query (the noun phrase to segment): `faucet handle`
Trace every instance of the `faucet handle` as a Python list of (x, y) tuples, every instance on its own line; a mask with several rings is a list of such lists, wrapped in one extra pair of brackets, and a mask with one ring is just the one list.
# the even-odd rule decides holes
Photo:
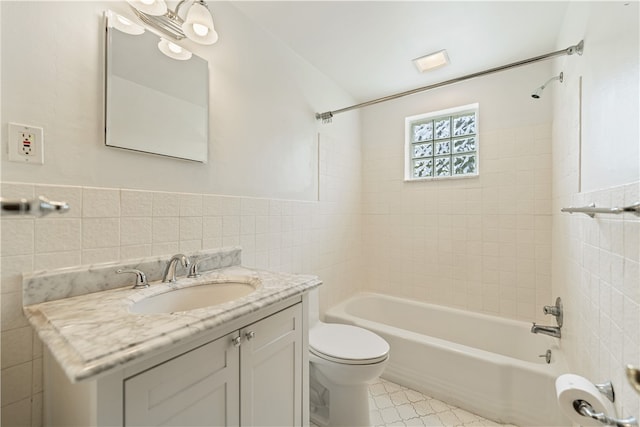
[(543, 311), (545, 315), (551, 315), (556, 317), (556, 322), (559, 327), (562, 327), (563, 323), (563, 306), (561, 298), (557, 296), (556, 301), (554, 306), (544, 306)]
[(560, 312), (558, 307), (556, 306), (544, 306), (543, 309), (543, 311), (545, 315), (549, 315), (558, 316)]
[(200, 258), (202, 259), (197, 259), (191, 262), (188, 275), (187, 277), (191, 278), (195, 278), (200, 277), (200, 273), (198, 269), (200, 262), (204, 259)]
[(140, 270), (134, 269), (119, 269), (115, 272), (118, 274), (129, 273), (136, 275), (136, 282), (132, 289), (140, 289), (149, 287), (145, 273)]

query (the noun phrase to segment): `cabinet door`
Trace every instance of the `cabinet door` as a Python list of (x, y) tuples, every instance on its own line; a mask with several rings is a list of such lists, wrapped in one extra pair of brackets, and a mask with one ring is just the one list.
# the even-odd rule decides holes
[(302, 426), (302, 359), (303, 336), (301, 303), (241, 329), (242, 344), (240, 357), (241, 371), (241, 426)]
[(124, 426), (231, 426), (239, 424), (239, 349), (233, 345), (232, 338), (238, 334), (235, 332), (191, 351), (125, 380), (124, 385)]

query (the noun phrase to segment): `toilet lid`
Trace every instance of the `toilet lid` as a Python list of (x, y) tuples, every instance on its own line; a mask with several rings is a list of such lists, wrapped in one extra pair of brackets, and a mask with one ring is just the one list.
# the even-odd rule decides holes
[(370, 331), (356, 326), (340, 324), (320, 324), (310, 329), (309, 334), (309, 344), (311, 352), (322, 358), (335, 361), (339, 363), (354, 364), (370, 364), (379, 362), (384, 360), (388, 357), (389, 347), (388, 343), (381, 337)]

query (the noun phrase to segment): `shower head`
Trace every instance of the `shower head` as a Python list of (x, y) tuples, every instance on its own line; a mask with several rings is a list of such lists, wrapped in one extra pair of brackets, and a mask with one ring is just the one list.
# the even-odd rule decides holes
[(537, 88), (531, 95), (531, 97), (535, 99), (539, 99), (541, 95), (543, 90), (544, 90), (544, 85), (542, 86)]
[(531, 97), (535, 99), (539, 99), (541, 96), (542, 92), (548, 84), (555, 80), (559, 80), (560, 83), (564, 82), (563, 81), (563, 72), (562, 72), (557, 76), (555, 76), (551, 78), (547, 81), (541, 86), (535, 89), (535, 90), (531, 95)]

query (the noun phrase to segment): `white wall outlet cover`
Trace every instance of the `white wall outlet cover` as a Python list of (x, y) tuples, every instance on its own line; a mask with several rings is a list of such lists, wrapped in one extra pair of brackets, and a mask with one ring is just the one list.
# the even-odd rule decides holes
[(36, 164), (44, 164), (44, 147), (43, 128), (15, 123), (9, 123), (8, 130), (8, 147), (9, 161)]

